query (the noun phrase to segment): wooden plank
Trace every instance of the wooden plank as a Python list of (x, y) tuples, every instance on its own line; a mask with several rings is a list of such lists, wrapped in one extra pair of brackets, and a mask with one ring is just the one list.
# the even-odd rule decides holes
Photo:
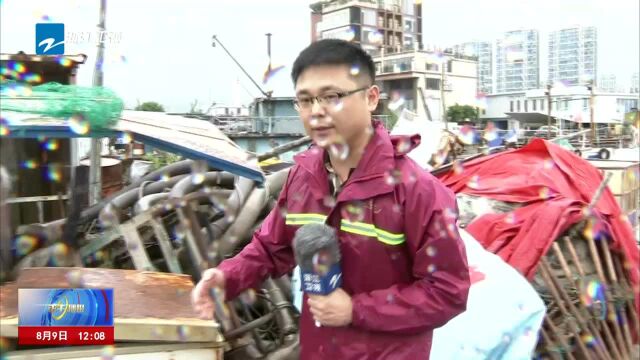
[(227, 171), (251, 178), (258, 181), (263, 181), (264, 176), (256, 161), (249, 159), (249, 155), (231, 140), (214, 125), (205, 121), (160, 113), (133, 111), (124, 111), (119, 122), (114, 127), (119, 131), (134, 133), (134, 138), (155, 146), (169, 146), (173, 151), (183, 153), (192, 158), (197, 155), (197, 158), (206, 160)]
[(71, 288), (75, 287), (94, 288), (114, 288), (114, 311), (116, 340), (153, 341), (185, 341), (192, 342), (205, 341), (222, 342), (219, 326), (215, 321), (200, 320), (191, 307), (190, 296), (193, 285), (190, 276), (177, 274), (142, 271), (93, 268), (28, 268), (23, 270), (16, 283), (11, 283), (0, 288), (0, 323), (3, 336), (17, 336), (17, 288)]
[(30, 359), (49, 360), (76, 359), (74, 360), (98, 360), (109, 358), (108, 354), (119, 360), (132, 359), (177, 360), (222, 360), (224, 348), (211, 343), (167, 344), (158, 344), (154, 345), (134, 343), (132, 344), (119, 344), (112, 348), (100, 346), (93, 346), (33, 349), (16, 351), (8, 353), (6, 359), (15, 360), (26, 360)]

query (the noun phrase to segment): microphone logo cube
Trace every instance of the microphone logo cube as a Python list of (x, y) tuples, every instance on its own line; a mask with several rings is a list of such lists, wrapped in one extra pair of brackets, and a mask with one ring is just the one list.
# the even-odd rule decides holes
[(328, 295), (336, 289), (340, 287), (342, 283), (342, 277), (340, 263), (334, 263), (329, 267), (327, 271), (322, 274), (313, 271), (309, 271), (301, 268), (301, 276), (302, 280), (301, 285), (301, 290), (309, 294), (324, 295)]

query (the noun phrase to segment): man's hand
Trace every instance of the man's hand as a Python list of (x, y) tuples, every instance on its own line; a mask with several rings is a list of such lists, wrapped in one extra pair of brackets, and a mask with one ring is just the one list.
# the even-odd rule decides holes
[(212, 268), (205, 271), (201, 279), (192, 291), (191, 298), (194, 309), (200, 318), (208, 320), (213, 319), (214, 311), (215, 309), (213, 300), (210, 294), (211, 289), (220, 287), (223, 288), (225, 284), (225, 280), (224, 273), (216, 268)]
[(346, 292), (340, 288), (338, 288), (330, 294), (325, 296), (319, 295), (309, 295), (308, 303), (311, 312), (315, 320), (323, 326), (334, 326), (332, 327), (346, 326), (350, 324), (352, 320), (352, 312), (353, 306), (351, 297)]

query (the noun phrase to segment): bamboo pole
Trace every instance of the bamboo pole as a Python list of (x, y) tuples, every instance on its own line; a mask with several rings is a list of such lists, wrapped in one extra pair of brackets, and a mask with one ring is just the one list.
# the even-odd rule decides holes
[[(571, 311), (575, 311), (575, 315), (578, 321), (583, 328), (587, 328), (592, 333), (596, 340), (595, 348), (600, 359), (612, 359), (599, 332), (591, 320), (591, 316), (587, 320), (579, 313), (582, 312), (588, 315), (588, 311), (582, 305), (580, 309), (575, 308), (570, 301), (568, 303)], [(561, 250), (557, 242), (552, 243), (553, 252), (558, 259), (565, 275), (568, 280), (575, 286), (579, 293), (581, 290), (578, 283), (575, 279)], [(559, 287), (561, 286), (558, 283), (554, 284)]]
[[(582, 292), (585, 288), (583, 281), (585, 279), (586, 275), (577, 255), (577, 253), (570, 238), (567, 236), (564, 237), (565, 244), (569, 250), (573, 263), (576, 267), (580, 276), (578, 283)], [(606, 319), (599, 319), (599, 322), (603, 330), (608, 343), (611, 350), (615, 358), (618, 359), (622, 358), (622, 357), (613, 338), (613, 336), (606, 322)]]
[[(612, 287), (618, 288), (619, 290), (620, 287), (615, 271), (608, 242), (604, 239), (600, 240), (601, 249), (605, 256), (604, 257)], [(614, 299), (614, 305), (620, 313), (620, 317), (622, 322), (622, 328), (624, 336), (624, 343), (626, 346), (625, 351), (627, 352), (627, 356), (630, 356), (633, 348), (629, 326), (625, 308), (623, 303), (623, 306), (618, 307)], [(618, 313), (616, 310), (616, 314)]]
[[(588, 245), (600, 282), (605, 286), (606, 300), (609, 303), (613, 304), (613, 301), (610, 290), (606, 281), (600, 258), (593, 237), (585, 236), (587, 241)], [(607, 306), (607, 319), (609, 323), (613, 328), (618, 349), (623, 360), (624, 358), (624, 350), (625, 348), (622, 333), (617, 323), (617, 317), (612, 306)]]
[(549, 327), (549, 328), (552, 332), (555, 338), (560, 342), (562, 350), (567, 354), (567, 358), (570, 360), (576, 360), (568, 344), (563, 335), (551, 320), (551, 318), (547, 315), (546, 314), (544, 321)]
[[(556, 300), (561, 311), (564, 317), (568, 320), (568, 324), (571, 330), (574, 334), (578, 338), (576, 342), (580, 352), (584, 355), (584, 359), (589, 360), (593, 359), (592, 355), (580, 338), (581, 332), (571, 314), (566, 308), (561, 295), (562, 289), (557, 289), (552, 279), (553, 276), (549, 267), (547, 260), (544, 257), (540, 259), (540, 268), (543, 279), (551, 293)], [(570, 300), (566, 299), (564, 301), (569, 305), (571, 304)]]
[(557, 352), (557, 344), (553, 343), (550, 337), (547, 333), (543, 326), (541, 329), (541, 333), (544, 340), (546, 346), (545, 346), (549, 354), (553, 360), (562, 360), (562, 358)]

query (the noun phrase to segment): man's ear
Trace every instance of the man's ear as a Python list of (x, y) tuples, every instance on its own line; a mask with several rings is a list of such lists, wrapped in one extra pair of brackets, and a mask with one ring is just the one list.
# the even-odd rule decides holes
[(368, 91), (367, 89), (367, 102), (368, 110), (373, 113), (376, 109), (378, 105), (380, 93), (380, 89), (377, 85), (373, 85)]

